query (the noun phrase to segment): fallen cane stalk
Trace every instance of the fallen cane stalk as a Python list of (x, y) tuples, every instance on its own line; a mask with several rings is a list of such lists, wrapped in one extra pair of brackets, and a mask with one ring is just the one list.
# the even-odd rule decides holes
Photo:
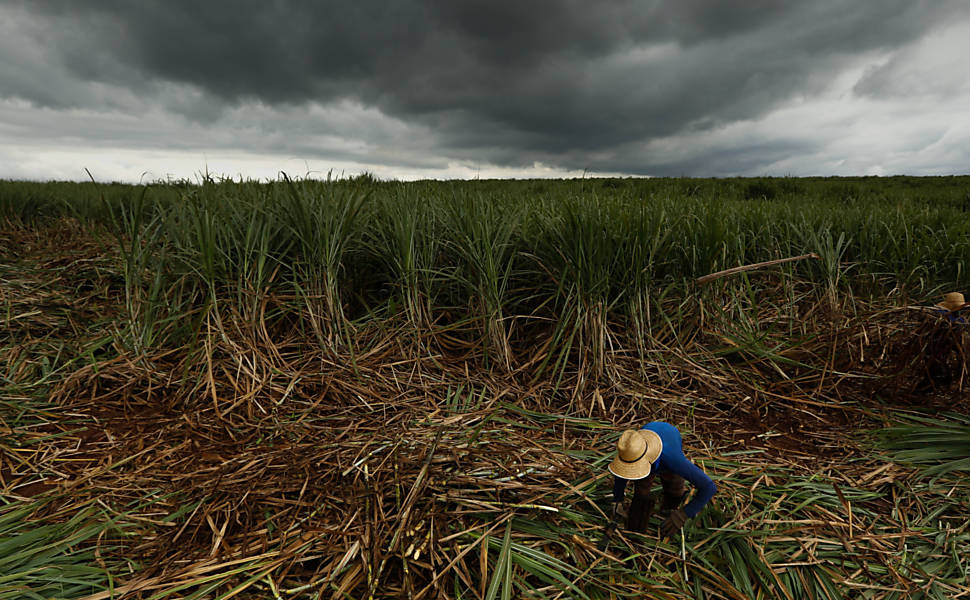
[(702, 285), (711, 281), (738, 273), (755, 270), (767, 267), (811, 258), (820, 259), (819, 255), (815, 253), (810, 253), (803, 255), (768, 261), (735, 267), (703, 276), (696, 279), (695, 283)]

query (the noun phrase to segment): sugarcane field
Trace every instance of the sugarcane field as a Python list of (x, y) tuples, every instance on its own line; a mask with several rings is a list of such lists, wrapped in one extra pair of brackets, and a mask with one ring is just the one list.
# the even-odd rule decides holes
[(970, 597), (970, 302), (970, 177), (600, 178), (402, 182), (366, 174), (350, 177), (200, 178), (137, 184), (0, 182), (0, 599), (448, 598), (951, 599)]

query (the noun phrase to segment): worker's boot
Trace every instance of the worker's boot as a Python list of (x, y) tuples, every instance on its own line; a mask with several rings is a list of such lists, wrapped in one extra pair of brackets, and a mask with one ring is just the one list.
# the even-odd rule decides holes
[(639, 533), (644, 533), (648, 523), (654, 507), (654, 499), (650, 492), (653, 477), (652, 475), (644, 479), (636, 481), (633, 499), (630, 506), (627, 521), (627, 529)]
[(678, 475), (671, 473), (663, 473), (660, 475), (663, 488), (663, 498), (661, 507), (661, 511), (670, 511), (677, 508), (681, 503), (686, 495), (685, 482), (684, 478)]

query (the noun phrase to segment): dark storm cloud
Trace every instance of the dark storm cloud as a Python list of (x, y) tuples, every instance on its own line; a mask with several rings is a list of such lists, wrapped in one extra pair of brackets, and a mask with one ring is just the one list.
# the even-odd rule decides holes
[[(31, 26), (42, 39), (51, 83), (46, 87), (23, 77), (0, 82), (0, 96), (18, 96), (46, 106), (85, 106), (93, 100), (63, 83), (69, 78), (123, 87), (135, 95), (154, 96), (160, 83), (184, 84), (202, 91), (201, 97), (189, 100), (159, 95), (169, 109), (198, 120), (213, 120), (225, 108), (252, 101), (283, 107), (348, 100), (433, 131), (441, 150), (458, 159), (487, 161), (499, 165), (522, 165), (538, 160), (566, 167), (647, 172), (663, 163), (648, 156), (625, 154), (622, 150), (643, 141), (757, 117), (793, 98), (818, 92), (854, 57), (904, 46), (953, 15), (968, 12), (960, 1), (884, 0), (876, 3), (851, 0), (724, 2), (720, 0), (623, 1), (598, 3), (568, 0), (491, 1), (423, 0), (312, 2), (253, 0), (216, 1), (148, 0), (33, 0), (7, 3), (31, 15)], [(859, 90), (891, 93), (891, 65), (873, 72)], [(755, 158), (747, 157), (737, 163), (738, 171)]]
[(526, 2), (495, 2), (442, 0), (378, 2), (197, 1), (67, 1), (33, 0), (20, 4), (53, 17), (59, 26), (52, 41), (63, 51), (65, 61), (81, 76), (112, 78), (121, 64), (138, 68), (147, 76), (193, 83), (223, 97), (253, 96), (276, 102), (352, 94), (397, 102), (416, 111), (453, 106), (455, 97), (478, 96), (493, 79), (516, 83), (550, 60), (566, 62), (575, 70), (587, 59), (609, 55), (637, 43), (675, 41), (690, 43), (750, 29), (780, 11), (782, 4), (752, 2), (730, 11), (715, 3), (703, 10), (680, 7), (680, 3), (619, 2), (591, 9), (588, 2), (537, 0)]

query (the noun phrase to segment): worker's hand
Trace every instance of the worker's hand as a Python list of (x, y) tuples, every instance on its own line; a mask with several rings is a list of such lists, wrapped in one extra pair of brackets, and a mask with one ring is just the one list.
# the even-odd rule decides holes
[(670, 514), (662, 524), (660, 528), (661, 535), (666, 538), (670, 538), (680, 531), (686, 522), (687, 516), (683, 509), (676, 509), (670, 513)]
[(621, 503), (617, 502), (613, 502), (611, 512), (611, 524), (615, 524), (620, 516), (619, 509)]

